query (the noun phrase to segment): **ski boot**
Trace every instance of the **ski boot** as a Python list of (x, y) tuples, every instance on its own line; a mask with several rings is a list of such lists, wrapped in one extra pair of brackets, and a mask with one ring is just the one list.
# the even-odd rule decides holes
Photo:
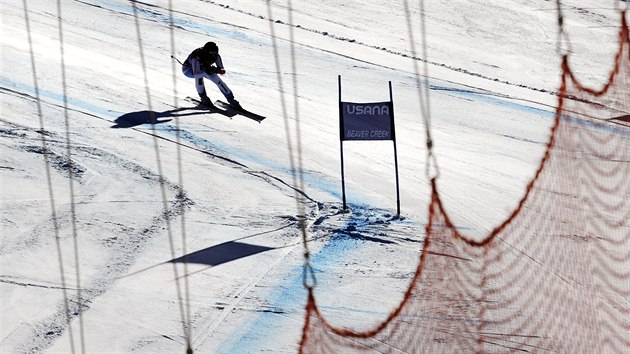
[(243, 109), (240, 104), (236, 99), (232, 98), (228, 98), (228, 102), (230, 107), (236, 110), (240, 111), (244, 110)]
[(204, 94), (205, 95), (200, 95), (200, 101), (202, 105), (209, 109), (216, 109), (215, 105), (212, 102), (208, 97), (208, 96)]

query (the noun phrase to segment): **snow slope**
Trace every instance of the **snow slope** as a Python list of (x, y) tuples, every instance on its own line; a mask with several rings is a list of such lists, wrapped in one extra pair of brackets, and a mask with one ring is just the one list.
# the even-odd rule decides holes
[[(185, 352), (187, 328), (194, 350), (201, 353), (295, 352), (301, 333), (306, 293), (302, 284), (303, 249), (298, 221), (306, 220), (320, 304), (333, 323), (365, 329), (395, 307), (413, 273), (421, 247), (428, 192), (425, 164), (425, 139), (403, 1), (294, 1), (293, 26), (284, 1), (271, 1), (271, 17), (265, 1), (182, 0), (174, 3), (172, 33), (168, 1), (137, 2), (137, 22), (131, 2), (119, 0), (61, 0), (62, 47), (56, 1), (28, 0), (29, 33), (21, 0), (2, 0), (2, 47), (0, 161), (2, 213), (0, 353), (160, 353)], [(541, 156), (553, 115), (559, 76), (555, 2), (527, 0), (495, 1), (429, 1), (426, 9), (432, 124), (443, 192), (459, 226), (474, 234), (483, 235), (514, 207)], [(393, 220), (396, 203), (392, 142), (348, 142), (344, 144), (347, 199), (353, 212), (341, 214), (337, 74), (342, 76), (344, 101), (387, 101), (387, 83), (393, 82), (403, 219)], [(603, 82), (610, 69), (617, 39), (615, 1), (564, 1), (575, 69), (591, 84)], [(170, 60), (172, 34), (176, 56), (182, 61), (190, 51), (211, 39), (219, 44), (228, 73), (223, 77), (245, 107), (268, 117), (263, 123), (203, 112), (183, 98), (195, 94), (194, 86)], [(294, 182), (290, 157), (300, 149), (303, 186)], [(279, 89), (270, 25), (275, 30), (284, 92)], [(414, 3), (412, 18), (416, 48), (421, 49), (420, 14)], [(292, 73), (290, 27), (293, 31), (297, 74)], [(44, 121), (47, 150), (42, 147), (38, 108)], [(37, 78), (34, 82), (29, 39), (32, 43)], [(219, 90), (206, 83), (210, 97), (219, 98)], [(293, 78), (297, 84), (298, 108), (294, 107)], [(151, 126), (148, 111), (155, 112), (159, 123)], [(73, 319), (66, 324), (65, 296)], [(303, 214), (295, 195), (303, 195)]]

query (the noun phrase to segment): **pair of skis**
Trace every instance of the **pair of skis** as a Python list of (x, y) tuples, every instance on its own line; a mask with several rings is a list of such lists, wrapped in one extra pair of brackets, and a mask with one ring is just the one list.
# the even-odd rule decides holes
[(259, 123), (263, 121), (266, 117), (242, 108), (242, 107), (237, 108), (231, 106), (227, 103), (223, 101), (219, 100), (214, 102), (214, 107), (209, 107), (205, 105), (198, 99), (191, 97), (187, 97), (186, 100), (190, 102), (195, 103), (199, 106), (204, 108), (211, 112), (215, 112), (231, 117), (235, 115), (240, 115), (251, 119)]

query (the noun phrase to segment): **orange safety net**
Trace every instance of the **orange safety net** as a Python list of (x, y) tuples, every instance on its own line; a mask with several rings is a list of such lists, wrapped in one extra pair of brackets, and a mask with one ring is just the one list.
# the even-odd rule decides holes
[(627, 23), (623, 12), (619, 50), (608, 82), (598, 91), (582, 85), (571, 70), (566, 56), (562, 65), (563, 71), (559, 102), (547, 149), (535, 175), (528, 185), (520, 203), (508, 218), (481, 241), (475, 241), (455, 228), (442, 203), (437, 180), (432, 181), (432, 196), (424, 245), (416, 272), (402, 302), (382, 323), (363, 333), (336, 327), (326, 321), (318, 309), (312, 287), (309, 292), (303, 336), (300, 345), (300, 353), (489, 353), (512, 352), (596, 353), (630, 353), (630, 46)]

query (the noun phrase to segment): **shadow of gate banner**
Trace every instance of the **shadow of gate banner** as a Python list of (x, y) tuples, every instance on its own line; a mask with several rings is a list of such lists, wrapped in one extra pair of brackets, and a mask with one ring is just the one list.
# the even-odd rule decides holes
[(437, 178), (431, 181), (431, 199), (424, 243), (415, 273), (399, 305), (380, 321), (362, 332), (336, 326), (325, 319), (317, 304), (313, 287), (309, 289), (304, 328), (300, 348), (300, 353), (500, 353), (508, 352), (581, 353), (628, 353), (630, 345), (630, 124), (627, 118), (630, 114), (630, 47), (626, 15), (624, 11), (615, 63), (607, 82), (595, 89), (584, 86), (571, 68), (569, 58), (565, 57), (562, 66), (562, 81), (556, 115), (544, 156), (516, 207), (507, 218), (481, 239), (474, 239), (455, 228), (443, 203)]

